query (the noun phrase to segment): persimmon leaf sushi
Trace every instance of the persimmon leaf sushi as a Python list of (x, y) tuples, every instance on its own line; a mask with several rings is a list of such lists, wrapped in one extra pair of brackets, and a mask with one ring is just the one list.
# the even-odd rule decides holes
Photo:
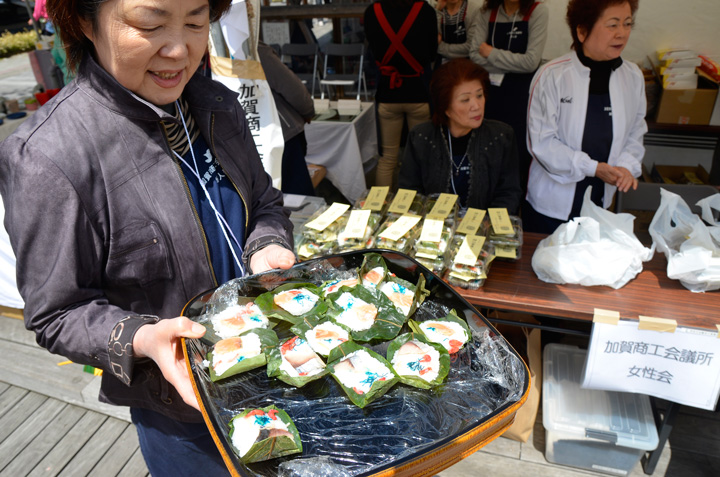
[(464, 320), (458, 317), (453, 309), (449, 314), (443, 318), (418, 322), (410, 320), (409, 325), (412, 330), (423, 335), (428, 341), (441, 344), (447, 349), (450, 354), (457, 353), (471, 337), (471, 333), (467, 324)]
[(258, 328), (268, 328), (272, 327), (268, 319), (255, 302), (250, 301), (246, 303), (233, 305), (217, 313), (210, 318), (211, 323), (215, 333), (219, 338), (223, 339), (237, 336), (251, 329)]
[(207, 358), (211, 381), (217, 381), (265, 365), (267, 361), (266, 352), (278, 346), (278, 339), (275, 333), (271, 330), (259, 328), (250, 330), (237, 337), (227, 338), (217, 342), (208, 353)]
[(405, 317), (384, 294), (374, 289), (369, 289), (361, 286), (352, 288), (342, 287), (335, 293), (328, 295), (327, 300), (331, 303), (327, 313), (336, 323), (349, 329), (354, 341), (369, 341), (375, 339), (382, 339), (386, 340), (394, 338), (400, 331), (405, 321)]
[(376, 253), (367, 253), (364, 256), (360, 271), (360, 276), (363, 286), (371, 288), (374, 288), (380, 285), (388, 274), (387, 266), (381, 255)]
[(406, 318), (410, 316), (429, 294), (429, 291), (424, 288), (425, 280), (424, 275), (420, 274), (417, 285), (414, 285), (393, 275), (388, 275), (385, 281), (379, 287), (380, 291), (388, 297), (395, 306)]
[(356, 343), (348, 342), (332, 350), (329, 357), (329, 368), (331, 374), (355, 405), (361, 408), (385, 394), (397, 382), (398, 378), (391, 366), (381, 355)]
[(444, 382), (450, 370), (450, 360), (449, 353), (442, 344), (430, 342), (420, 334), (412, 333), (405, 333), (391, 342), (388, 347), (387, 358), (402, 383), (424, 389), (429, 389)]
[(229, 424), (230, 429), (229, 433), (230, 441), (234, 450), (244, 464), (263, 461), (292, 454), (302, 453), (302, 441), (295, 425), (286, 412), (273, 406), (257, 409), (247, 409), (233, 418)]
[(289, 283), (280, 286), (269, 292), (264, 293), (257, 297), (255, 302), (258, 306), (266, 315), (296, 324), (302, 322), (306, 316), (322, 315), (327, 309), (327, 304), (321, 298), (321, 290), (316, 286), (310, 283)]
[(351, 288), (357, 286), (359, 282), (359, 279), (357, 275), (342, 278), (338, 278), (324, 282), (321, 286), (323, 296), (325, 297), (339, 290), (343, 286)]
[(295, 387), (300, 387), (325, 375), (328, 371), (324, 362), (304, 338), (297, 336), (293, 336), (268, 352), (267, 375), (271, 377), (276, 377), (280, 380)]
[(325, 318), (313, 317), (308, 317), (301, 323), (292, 327), (291, 331), (304, 338), (315, 352), (322, 356), (327, 357), (332, 349), (346, 342), (351, 340), (350, 331), (345, 327)]

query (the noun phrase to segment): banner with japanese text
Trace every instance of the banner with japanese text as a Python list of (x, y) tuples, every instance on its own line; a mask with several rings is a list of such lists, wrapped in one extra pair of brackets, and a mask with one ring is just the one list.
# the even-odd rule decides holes
[(720, 340), (718, 332), (679, 327), (673, 332), (638, 329), (638, 321), (621, 320), (616, 324), (594, 322), (582, 387), (614, 391), (642, 393), (686, 405), (708, 410), (715, 408), (720, 390)]

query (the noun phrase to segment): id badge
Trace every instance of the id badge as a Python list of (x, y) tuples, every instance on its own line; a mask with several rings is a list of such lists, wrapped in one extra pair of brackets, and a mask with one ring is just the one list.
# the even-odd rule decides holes
[(503, 73), (493, 73), (489, 74), (490, 84), (497, 87), (500, 87), (503, 81), (505, 74)]

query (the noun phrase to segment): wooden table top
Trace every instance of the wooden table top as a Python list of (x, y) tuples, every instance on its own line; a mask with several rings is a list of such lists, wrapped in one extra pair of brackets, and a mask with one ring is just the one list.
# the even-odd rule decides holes
[(664, 254), (656, 253), (652, 260), (643, 264), (643, 271), (634, 279), (618, 290), (603, 286), (560, 285), (547, 283), (538, 279), (531, 266), (532, 255), (537, 245), (544, 235), (525, 232), (521, 259), (515, 262), (495, 260), (492, 264), (485, 285), (477, 290), (455, 289), (473, 305), (503, 310), (570, 319), (591, 321), (595, 308), (618, 311), (622, 318), (637, 319), (640, 315), (677, 320), (678, 326), (705, 328), (716, 330), (716, 324), (720, 324), (720, 292), (694, 293), (686, 289), (676, 280), (668, 279), (666, 271), (667, 262)]

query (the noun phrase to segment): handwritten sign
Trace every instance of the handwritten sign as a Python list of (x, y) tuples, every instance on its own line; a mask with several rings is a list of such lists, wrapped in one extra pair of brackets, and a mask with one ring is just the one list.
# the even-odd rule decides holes
[(389, 186), (376, 186), (371, 188), (365, 201), (362, 207), (363, 210), (367, 210), (380, 211), (383, 207), (387, 195), (389, 191)]
[(403, 189), (399, 189), (396, 194), (394, 199), (391, 204), (388, 210), (389, 213), (406, 214), (409, 210), (411, 206), (417, 192), (413, 190)]
[(620, 320), (617, 325), (594, 321), (593, 328), (582, 386), (586, 388), (647, 394), (686, 405), (708, 410), (714, 410), (720, 391), (720, 342), (715, 331), (708, 331), (679, 327), (673, 332), (638, 329), (638, 321)]

